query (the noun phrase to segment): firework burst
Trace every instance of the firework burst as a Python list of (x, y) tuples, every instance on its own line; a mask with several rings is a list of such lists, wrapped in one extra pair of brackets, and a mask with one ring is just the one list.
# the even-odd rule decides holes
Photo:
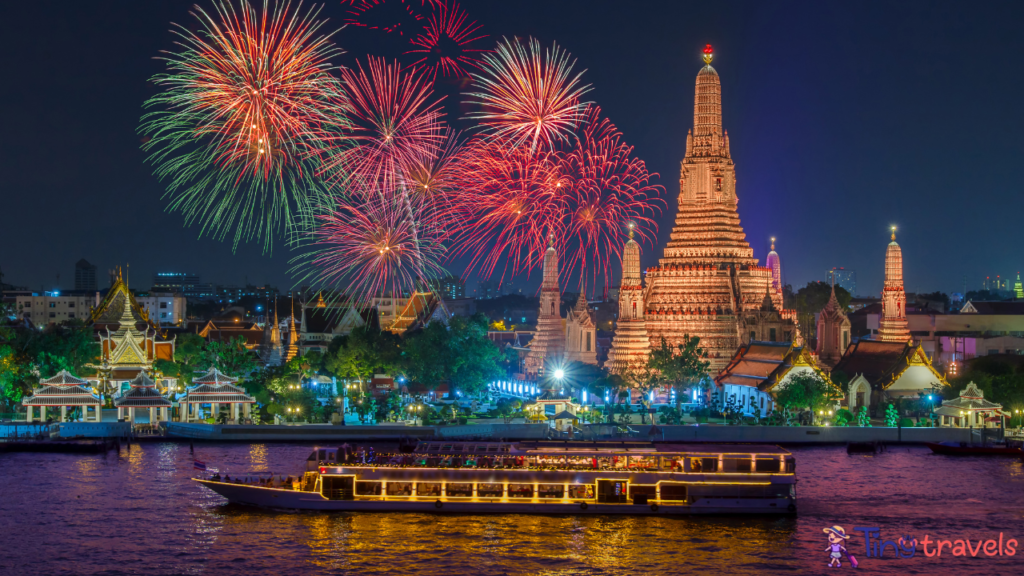
[(621, 134), (609, 120), (601, 117), (600, 107), (590, 106), (586, 111), (583, 126), (573, 148), (563, 156), (561, 170), (571, 176), (572, 190), (570, 205), (571, 213), (567, 214), (564, 241), (565, 271), (578, 270), (580, 289), (596, 286), (598, 277), (602, 277), (606, 286), (610, 278), (611, 260), (621, 257), (624, 244), (623, 230), (629, 224), (642, 241), (652, 241), (657, 229), (654, 217), (665, 203), (659, 196), (664, 192), (663, 186), (651, 184), (651, 178), (658, 175), (649, 173), (644, 162), (633, 156), (633, 148), (622, 141)]
[(293, 11), (288, 1), (257, 9), (243, 0), (237, 10), (227, 1), (218, 2), (211, 14), (197, 7), (193, 13), (202, 27), (197, 34), (180, 25), (176, 31), (182, 51), (164, 55), (169, 72), (152, 78), (164, 91), (148, 101), (145, 107), (159, 109), (145, 114), (140, 129), (158, 177), (169, 179), (170, 209), (183, 211), (189, 224), (200, 223), (203, 231), (223, 239), (234, 228), (234, 243), (263, 236), (267, 250), (274, 232), (282, 228), (292, 231), (322, 188), (313, 176), (324, 134), (337, 134), (346, 126), (339, 82), (329, 74), (329, 58), (341, 52), (319, 31), (324, 22), (317, 20), (318, 10), (301, 13), (301, 5)]
[(429, 157), (435, 155), (443, 142), (445, 132), (439, 100), (433, 100), (432, 84), (424, 75), (414, 70), (401, 67), (398, 63), (388, 64), (382, 59), (370, 58), (366, 68), (359, 64), (356, 69), (343, 69), (341, 76), (346, 95), (350, 124), (349, 130), (331, 144), (331, 154), (321, 169), (333, 182), (351, 185), (351, 180), (358, 180), (357, 186), (381, 186), (383, 191), (390, 193), (396, 189), (399, 169), (411, 157)]
[(432, 225), (427, 204), (412, 197), (369, 190), (364, 194), (355, 194), (337, 199), (334, 205), (322, 211), (317, 217), (317, 226), (312, 236), (312, 245), (308, 251), (293, 261), (296, 265), (291, 272), (316, 285), (345, 287), (348, 301), (360, 304), (368, 303), (374, 297), (402, 295), (421, 287), (426, 280), (442, 276), (445, 272), (439, 263), (444, 258), (446, 234), (440, 227)]
[(353, 26), (382, 31), (386, 33), (395, 33), (404, 36), (408, 30), (414, 35), (423, 23), (422, 7), (433, 4), (433, 0), (343, 0), (342, 5), (348, 8), (344, 22)]
[(466, 13), (454, 1), (450, 7), (446, 1), (438, 5), (436, 12), (430, 15), (424, 29), (412, 42), (415, 47), (405, 53), (420, 56), (413, 66), (426, 68), (431, 78), (435, 80), (438, 73), (448, 78), (464, 78), (468, 76), (466, 67), (476, 68), (479, 64), (479, 56), (487, 51), (473, 47), (474, 43), (488, 37), (478, 32), (482, 26), (473, 21), (469, 21)]
[(476, 139), (472, 144), (461, 194), (454, 209), (462, 226), (453, 240), (453, 257), (471, 255), (467, 273), (475, 268), (485, 277), (491, 277), (502, 262), (501, 277), (528, 272), (540, 262), (551, 237), (562, 239), (565, 222), (562, 217), (567, 211), (570, 198), (567, 193), (572, 187), (569, 178), (561, 172), (559, 153), (534, 151), (500, 139)]
[(579, 81), (583, 72), (573, 75), (574, 60), (570, 60), (571, 55), (554, 44), (550, 49), (542, 49), (539, 42), (531, 38), (524, 44), (518, 40), (502, 40), (495, 51), (484, 55), (479, 71), (473, 74), (473, 92), (468, 93), (467, 103), (479, 106), (481, 110), (469, 114), (469, 118), (479, 121), (482, 129), (517, 145), (528, 142), (531, 151), (543, 146), (550, 150), (554, 148), (556, 142), (568, 140), (581, 122), (586, 104), (580, 98), (591, 89)]

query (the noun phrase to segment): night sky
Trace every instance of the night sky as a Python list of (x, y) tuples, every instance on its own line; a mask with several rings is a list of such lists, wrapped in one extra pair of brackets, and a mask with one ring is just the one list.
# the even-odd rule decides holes
[[(737, 168), (740, 217), (756, 256), (763, 264), (770, 236), (777, 236), (785, 281), (797, 287), (825, 277), (825, 269), (841, 265), (857, 270), (859, 294), (876, 295), (881, 287), (889, 224), (898, 225), (908, 291), (956, 291), (979, 288), (984, 276), (1009, 275), (1024, 267), (1019, 228), (1024, 180), (1020, 170), (1024, 129), (1024, 34), (1024, 2), (693, 2), (515, 1), (466, 0), (462, 5), (495, 41), (500, 36), (535, 36), (547, 44), (555, 40), (572, 53), (594, 89), (589, 96), (621, 130), (665, 187), (668, 206), (661, 218), (660, 245), (644, 247), (644, 266), (654, 264), (671, 229), (686, 132), (692, 126), (693, 88), (703, 46), (711, 42), (723, 87), (724, 122)], [(243, 245), (233, 254), (231, 244), (198, 237), (199, 228), (184, 228), (182, 214), (166, 212), (163, 188), (145, 162), (137, 130), (143, 102), (156, 91), (148, 79), (163, 68), (155, 56), (174, 45), (169, 23), (193, 24), (189, 2), (84, 2), (36, 1), (5, 4), (0, 19), (0, 51), (4, 56), (0, 109), (3, 223), (0, 227), (0, 263), (6, 282), (39, 288), (73, 287), (74, 262), (84, 257), (104, 270), (130, 262), (133, 288), (148, 288), (156, 271), (193, 272), (216, 284), (271, 283), (288, 289), (288, 251), (280, 244), (271, 256), (258, 244)], [(366, 54), (399, 54), (402, 38), (346, 28), (334, 37), (349, 54), (339, 65)], [(338, 2), (328, 2), (323, 13), (339, 28), (345, 12)], [(535, 288), (537, 275), (523, 286)]]

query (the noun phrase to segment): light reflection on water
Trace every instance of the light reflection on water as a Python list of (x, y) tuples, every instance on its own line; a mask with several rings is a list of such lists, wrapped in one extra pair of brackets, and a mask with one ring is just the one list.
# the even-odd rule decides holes
[[(1024, 542), (1024, 477), (1020, 461), (937, 457), (918, 447), (902, 447), (874, 457), (850, 457), (839, 447), (796, 449), (800, 514), (796, 517), (679, 517), (280, 513), (223, 504), (225, 500), (191, 481), (193, 457), (186, 444), (142, 443), (105, 456), (13, 454), (0, 457), (0, 534), (4, 535), (0, 559), (3, 574), (255, 574), (266, 573), (554, 575), (601, 574), (672, 574), (697, 571), (739, 574), (827, 572), (823, 526), (881, 526), (884, 537), (986, 537), (1001, 531)], [(227, 445), (199, 444), (194, 457), (233, 475), (249, 473), (298, 473), (311, 447), (279, 444)], [(852, 539), (850, 549), (860, 558), (862, 571), (873, 573), (930, 574), (969, 570), (989, 574), (1020, 572), (1017, 557), (927, 559), (921, 555), (907, 560), (865, 558), (862, 543)]]

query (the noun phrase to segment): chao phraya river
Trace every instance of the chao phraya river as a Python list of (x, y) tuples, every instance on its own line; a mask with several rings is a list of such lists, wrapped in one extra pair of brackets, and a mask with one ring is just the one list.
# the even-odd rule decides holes
[[(858, 573), (938, 574), (1019, 574), (1024, 567), (1024, 555), (953, 557), (947, 548), (941, 557), (925, 557), (920, 543), (913, 558), (867, 558), (863, 538), (853, 527), (880, 527), (882, 539), (915, 538), (979, 539), (998, 538), (1024, 540), (1024, 473), (1020, 460), (934, 457), (923, 446), (895, 447), (878, 456), (849, 456), (839, 447), (793, 449), (797, 458), (799, 513), (797, 517), (554, 517), (518, 515), (462, 516), (416, 514), (280, 513), (227, 505), (223, 499), (189, 480), (193, 473), (188, 444), (145, 443), (105, 456), (26, 454), (0, 455), (0, 574), (142, 574), (248, 574), (555, 575), (852, 573), (845, 558), (841, 569), (829, 569), (825, 527), (840, 525), (850, 534), (849, 549), (861, 564)], [(279, 444), (197, 444), (196, 457), (228, 473), (299, 473), (311, 446)]]

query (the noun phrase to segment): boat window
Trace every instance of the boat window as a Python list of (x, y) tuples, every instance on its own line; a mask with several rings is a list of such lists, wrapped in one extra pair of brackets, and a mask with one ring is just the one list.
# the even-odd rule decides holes
[(325, 461), (327, 458), (326, 454), (328, 454), (326, 450), (321, 449), (320, 451), (319, 449), (319, 461)]
[(446, 486), (446, 496), (451, 497), (472, 497), (473, 493), (473, 485), (470, 483), (448, 483)]
[(751, 468), (752, 462), (750, 457), (744, 458), (728, 458), (723, 460), (723, 471), (728, 472), (734, 471), (740, 473), (747, 473), (751, 472)]
[(533, 498), (534, 486), (533, 484), (508, 484), (508, 496), (511, 498)]
[(497, 497), (499, 498), (504, 496), (504, 485), (497, 483), (482, 483), (477, 485), (477, 491), (478, 497)]
[(566, 466), (570, 469), (592, 469), (596, 468), (596, 460), (590, 456), (568, 456)]
[(433, 497), (441, 497), (442, 487), (441, 483), (417, 483), (416, 488), (416, 492), (418, 496)]
[(705, 457), (703, 458), (691, 458), (691, 467), (690, 471), (694, 473), (704, 473), (717, 472), (718, 468), (718, 458), (712, 458)]
[(755, 468), (756, 472), (767, 473), (779, 472), (779, 462), (773, 457), (758, 457), (755, 463)]
[(447, 444), (442, 446), (442, 451), (451, 451), (452, 447), (452, 445), (451, 444)]
[(388, 482), (386, 488), (388, 496), (411, 496), (413, 492), (413, 484), (410, 482)]
[(498, 451), (498, 446), (496, 445), (490, 445), (485, 449), (489, 452), (494, 452)]
[(457, 444), (452, 446), (452, 451), (459, 452), (463, 451), (464, 446), (460, 444)]
[(538, 484), (538, 494), (539, 498), (564, 498), (564, 484)]
[(687, 485), (683, 484), (663, 483), (660, 486), (660, 499), (663, 500), (686, 501), (687, 497)]
[(569, 498), (578, 499), (594, 499), (594, 485), (584, 485), (576, 484), (569, 486)]
[(786, 464), (785, 469), (787, 473), (795, 473), (796, 463), (794, 458), (790, 458), (786, 460)]
[(640, 495), (644, 495), (648, 496), (652, 499), (654, 499), (657, 493), (657, 485), (645, 485), (629, 484), (629, 495), (631, 499), (636, 496)]
[(357, 481), (355, 485), (355, 492), (357, 495), (368, 496), (377, 496), (381, 495), (381, 482), (371, 481)]
[(652, 470), (658, 468), (658, 456), (629, 456), (628, 465), (630, 469), (637, 469)]

